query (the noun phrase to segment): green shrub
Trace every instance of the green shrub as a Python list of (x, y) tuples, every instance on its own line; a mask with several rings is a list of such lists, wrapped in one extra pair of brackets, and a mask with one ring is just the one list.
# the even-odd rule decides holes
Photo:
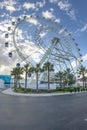
[(73, 92), (73, 88), (70, 88), (70, 92), (72, 93)]

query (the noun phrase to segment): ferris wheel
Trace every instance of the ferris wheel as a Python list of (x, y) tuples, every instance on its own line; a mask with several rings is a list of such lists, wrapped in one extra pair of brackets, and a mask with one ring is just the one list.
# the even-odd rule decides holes
[[(82, 62), (80, 50), (77, 43), (76, 43), (74, 38), (72, 36), (67, 29), (58, 23), (51, 20), (46, 19), (42, 17), (43, 18), (36, 16), (38, 17), (32, 16), (23, 16), (22, 18), (18, 18), (15, 22), (12, 22), (12, 27), (8, 27), (8, 32), (9, 30), (11, 37), (12, 35), (12, 41), (14, 45), (15, 49), (16, 52), (21, 60), (22, 61), (26, 63), (30, 64), (30, 66), (36, 66), (37, 63), (40, 63), (41, 67), (45, 62), (49, 61), (54, 65), (55, 71), (66, 70), (64, 69), (69, 68), (73, 71), (71, 72), (76, 72), (81, 65), (81, 61)], [(9, 33), (8, 33), (4, 35), (6, 36), (5, 37), (9, 38)], [(5, 42), (6, 46), (8, 46), (8, 42)], [(12, 56), (12, 52), (10, 52), (9, 55)]]

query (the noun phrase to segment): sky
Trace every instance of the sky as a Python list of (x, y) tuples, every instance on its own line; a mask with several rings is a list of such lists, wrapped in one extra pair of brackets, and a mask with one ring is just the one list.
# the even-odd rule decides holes
[[(4, 43), (6, 42), (5, 34), (6, 34), (8, 30), (7, 31), (8, 26), (11, 26), (12, 21), (14, 21), (20, 17), (23, 17), (23, 15), (32, 15), (46, 18), (54, 21), (58, 23), (68, 30), (72, 35), (72, 36), (78, 44), (78, 46), (80, 49), (80, 53), (82, 54), (83, 64), (83, 65), (87, 67), (87, 28), (87, 0), (84, 0), (84, 2), (81, 0), (0, 0), (0, 53), (1, 51), (0, 58), (0, 74), (10, 74), (10, 72), (12, 68), (19, 60), (17, 57), (17, 55), (12, 59), (8, 57), (8, 52), (12, 49), (16, 48), (12, 45), (8, 48), (6, 48)], [(20, 34), (22, 33), (21, 30), (19, 30)], [(11, 42), (11, 40), (9, 37), (9, 41)], [(74, 47), (73, 48), (74, 50)]]

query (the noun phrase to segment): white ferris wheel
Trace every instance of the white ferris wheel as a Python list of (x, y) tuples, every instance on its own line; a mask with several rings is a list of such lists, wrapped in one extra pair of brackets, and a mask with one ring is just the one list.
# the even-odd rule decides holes
[[(23, 62), (27, 63), (31, 66), (33, 66), (35, 67), (37, 63), (41, 63), (40, 64), (42, 67), (44, 63), (48, 61), (52, 63), (54, 66), (55, 72), (59, 71), (63, 71), (67, 69), (65, 68), (70, 68), (73, 73), (77, 73), (78, 70), (81, 65), (82, 60), (81, 57), (80, 49), (79, 49), (78, 45), (75, 40), (69, 32), (68, 30), (58, 23), (51, 20), (46, 19), (42, 17), (43, 18), (36, 16), (23, 16), (22, 18), (18, 18), (15, 22), (13, 21), (11, 27), (8, 27), (8, 33), (4, 35), (8, 40), (10, 35), (12, 38), (12, 44), (14, 45), (15, 49), (15, 51), (19, 57), (21, 62)], [(11, 57), (13, 56), (12, 52), (13, 51), (9, 52), (9, 56)], [(8, 46), (9, 42), (7, 41), (4, 46)]]

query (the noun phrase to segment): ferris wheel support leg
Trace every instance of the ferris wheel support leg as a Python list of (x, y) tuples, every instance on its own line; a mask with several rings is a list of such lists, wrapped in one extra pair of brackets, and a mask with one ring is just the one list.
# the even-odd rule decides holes
[[(40, 62), (40, 65), (42, 65), (47, 57), (49, 55), (53, 52), (52, 51), (59, 41), (59, 39), (55, 37), (56, 38), (53, 38), (52, 42), (53, 41), (51, 45), (45, 53)], [(39, 83), (37, 84), (40, 84), (40, 82), (44, 74), (43, 72), (41, 75), (40, 73), (39, 79)]]
[[(59, 41), (59, 39), (57, 38), (53, 38), (52, 42), (53, 41), (52, 43), (45, 53), (40, 62), (40, 66), (44, 63), (48, 55), (49, 56), (52, 52), (52, 51)], [(43, 76), (43, 74), (44, 73), (40, 74), (38, 82), (39, 85), (40, 83), (40, 82)], [(32, 77), (30, 81), (30, 83), (32, 83), (34, 75), (32, 75)]]
[(58, 38), (54, 38), (52, 44), (51, 45), (47, 50), (42, 58), (40, 62), (40, 65), (42, 65), (45, 60), (49, 54), (50, 55), (52, 52), (52, 51), (59, 41), (59, 39)]

